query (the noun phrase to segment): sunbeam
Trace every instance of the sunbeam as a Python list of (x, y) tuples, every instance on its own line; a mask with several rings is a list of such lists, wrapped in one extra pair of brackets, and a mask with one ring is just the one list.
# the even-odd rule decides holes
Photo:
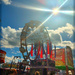
[(45, 8), (47, 9), (41, 8), (40, 8), (32, 6), (25, 5), (18, 3), (14, 3), (12, 4), (13, 6), (22, 8), (31, 10), (40, 11), (51, 12), (55, 13), (53, 14), (55, 15), (59, 13), (62, 13), (68, 15), (73, 15), (74, 13), (74, 11), (70, 11), (62, 10), (61, 12), (60, 8), (69, 0), (67, 0), (63, 2), (59, 7), (54, 9), (55, 8), (51, 9), (49, 9)]
[(75, 11), (71, 11), (67, 10), (66, 11), (64, 10), (60, 10), (59, 13), (62, 13), (68, 15), (74, 15)]
[(39, 11), (43, 11), (52, 12), (52, 10), (46, 8), (46, 9), (34, 7), (32, 6), (25, 5), (18, 3), (13, 3), (12, 5), (16, 7), (24, 8), (27, 9)]
[(36, 31), (44, 24), (54, 15), (52, 14), (43, 22), (33, 31), (32, 32), (32, 33), (27, 36), (24, 40), (31, 36), (35, 31)]
[(59, 7), (58, 9), (59, 9), (69, 0), (65, 0)]
[[(32, 33), (27, 36), (24, 40), (31, 36), (34, 32), (40, 28), (44, 23), (45, 25), (45, 21), (46, 23), (54, 14), (53, 12), (48, 18), (37, 27)], [(62, 6), (59, 6), (59, 8), (57, 10), (61, 8), (68, 0), (67, 0), (60, 5)]]
[(59, 11), (56, 7), (54, 10), (53, 8), (53, 12), (55, 15), (59, 13)]

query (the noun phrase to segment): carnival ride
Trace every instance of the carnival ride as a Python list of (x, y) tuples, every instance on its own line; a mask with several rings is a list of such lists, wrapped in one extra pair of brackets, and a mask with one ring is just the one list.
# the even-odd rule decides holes
[[(66, 48), (58, 49), (54, 48), (56, 49), (52, 50), (52, 44), (47, 30), (43, 25), (42, 27), (41, 22), (37, 21), (31, 21), (28, 23), (26, 23), (21, 33), (20, 40), (20, 51), (22, 54), (24, 59), (23, 62), (17, 63), (17, 65), (16, 69), (18, 73), (18, 75), (20, 75), (20, 70), (21, 72), (25, 71), (25, 67), (26, 69), (26, 75), (28, 75), (28, 72), (32, 73), (31, 74), (31, 75), (35, 74), (33, 75), (48, 75), (56, 73), (54, 72), (59, 72), (59, 70), (66, 70), (66, 68), (73, 71), (74, 67), (73, 62), (72, 51), (70, 47), (68, 45)], [(4, 63), (5, 62), (5, 58), (6, 52), (1, 50), (0, 51), (0, 61), (1, 59), (0, 63)], [(13, 61), (16, 57), (17, 58), (22, 58), (19, 56), (14, 56), (14, 57), (12, 61), (10, 67), (10, 71), (13, 63)], [(2, 70), (1, 68), (3, 74), (4, 73), (6, 75), (6, 72), (4, 72), (4, 70), (7, 71), (8, 70), (4, 69)], [(30, 49), (31, 47), (31, 51)], [(27, 67), (28, 66), (30, 67)]]
[[(18, 75), (22, 74), (20, 73), (22, 72), (26, 70), (25, 75), (28, 75), (30, 72), (31, 74), (32, 75), (34, 74), (35, 75), (39, 74), (37, 75), (46, 75), (55, 74), (55, 72), (59, 72), (59, 70), (66, 70), (67, 67), (67, 70), (68, 68), (67, 73), (69, 69), (70, 70), (73, 72), (74, 67), (73, 62), (72, 51), (70, 47), (68, 45), (66, 48), (58, 49), (54, 48), (56, 49), (52, 50), (52, 44), (47, 30), (43, 25), (42, 27), (41, 22), (37, 21), (31, 21), (28, 23), (26, 23), (21, 33), (20, 40), (20, 51), (22, 54), (24, 59), (23, 62), (17, 63), (16, 67), (17, 65), (16, 69), (18, 73)], [(4, 63), (5, 62), (5, 58), (6, 52), (2, 50), (0, 50), (0, 63)], [(22, 58), (19, 56), (14, 56), (14, 57), (11, 63), (10, 68), (10, 69), (0, 69), (2, 70), (1, 74), (4, 73), (6, 75), (7, 70), (10, 71), (12, 66), (13, 62), (14, 59), (17, 58)], [(31, 51), (30, 49), (31, 47)], [(27, 67), (28, 66), (30, 67)]]
[[(55, 68), (55, 61), (54, 61), (50, 59), (50, 55), (49, 52), (50, 54), (49, 49), (49, 42), (51, 42), (50, 39), (47, 29), (43, 26), (42, 27), (41, 22), (37, 21), (31, 21), (28, 23), (26, 23), (21, 33), (20, 40), (20, 51), (22, 54), (24, 59), (23, 63), (26, 65), (29, 65), (30, 63), (30, 72), (32, 72), (32, 74), (30, 75), (34, 74), (37, 75), (35, 74), (44, 75), (50, 75), (50, 73), (55, 73), (56, 70), (58, 73), (59, 70)], [(30, 46), (31, 44), (31, 52), (28, 47), (29, 46)]]

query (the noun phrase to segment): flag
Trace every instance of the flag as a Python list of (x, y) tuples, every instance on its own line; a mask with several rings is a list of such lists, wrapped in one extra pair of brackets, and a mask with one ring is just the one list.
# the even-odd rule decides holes
[(39, 41), (38, 53), (39, 56), (40, 53), (40, 43)]
[(50, 50), (49, 48), (50, 52), (50, 58), (52, 58), (52, 42), (50, 42)]
[(51, 54), (52, 46), (52, 42), (50, 42), (50, 48), (49, 46), (50, 56)]
[(47, 45), (45, 46), (46, 48), (46, 50), (45, 55), (47, 59)]
[(40, 58), (43, 58), (43, 47), (41, 45), (41, 49)]
[(42, 42), (43, 54), (45, 54), (44, 48), (43, 41)]
[(34, 53), (36, 56), (36, 44), (33, 46), (35, 46), (34, 49)]
[(49, 41), (47, 41), (47, 54), (49, 54)]
[(52, 49), (51, 51), (50, 58), (52, 58)]
[(56, 46), (54, 44), (55, 54), (55, 59), (56, 57)]
[(32, 43), (31, 52), (31, 56), (33, 56), (33, 45)]

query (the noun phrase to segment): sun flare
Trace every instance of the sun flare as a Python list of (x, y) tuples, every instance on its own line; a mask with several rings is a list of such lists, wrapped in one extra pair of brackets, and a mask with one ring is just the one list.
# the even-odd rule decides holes
[(55, 8), (54, 10), (53, 8), (53, 12), (55, 15), (59, 13), (59, 10)]

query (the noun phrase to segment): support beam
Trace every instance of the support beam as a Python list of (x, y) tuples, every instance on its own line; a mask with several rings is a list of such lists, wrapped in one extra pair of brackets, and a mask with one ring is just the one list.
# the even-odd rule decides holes
[(66, 64), (66, 75), (68, 75), (68, 66)]

